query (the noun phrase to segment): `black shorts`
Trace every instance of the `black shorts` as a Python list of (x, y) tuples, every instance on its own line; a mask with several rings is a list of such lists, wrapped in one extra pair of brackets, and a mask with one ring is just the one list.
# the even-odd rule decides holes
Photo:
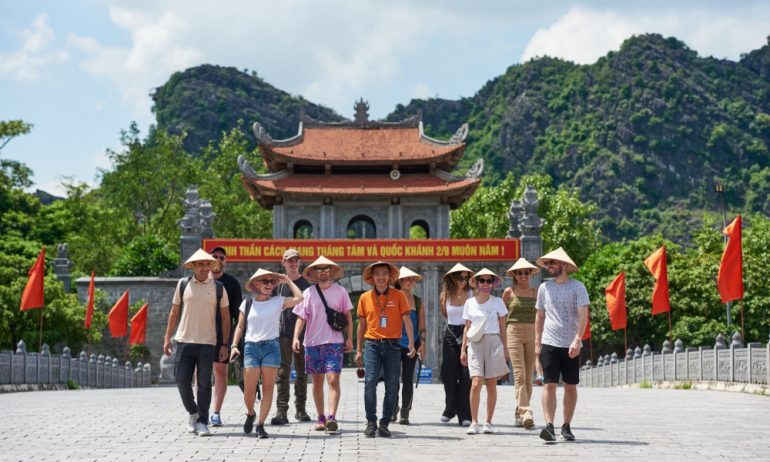
[(559, 384), (560, 376), (564, 383), (574, 385), (579, 384), (580, 355), (574, 358), (569, 357), (569, 348), (565, 348), (548, 345), (542, 345), (539, 358), (544, 374), (544, 383), (552, 383)]
[[(215, 350), (215, 363), (220, 363), (227, 364), (231, 361), (229, 359), (231, 351), (228, 345), (221, 344), (217, 344)], [(223, 361), (219, 361), (219, 353), (224, 345), (227, 349), (228, 354), (227, 358)]]

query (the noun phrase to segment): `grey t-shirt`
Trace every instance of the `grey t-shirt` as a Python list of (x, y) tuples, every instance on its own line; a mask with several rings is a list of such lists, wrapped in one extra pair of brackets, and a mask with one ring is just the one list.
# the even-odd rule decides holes
[(536, 309), (545, 311), (545, 320), (543, 332), (541, 339), (541, 344), (564, 348), (568, 348), (577, 334), (579, 318), (578, 307), (589, 305), (589, 298), (585, 286), (580, 282), (570, 278), (566, 283), (560, 284), (552, 280), (547, 281), (540, 285), (537, 296)]

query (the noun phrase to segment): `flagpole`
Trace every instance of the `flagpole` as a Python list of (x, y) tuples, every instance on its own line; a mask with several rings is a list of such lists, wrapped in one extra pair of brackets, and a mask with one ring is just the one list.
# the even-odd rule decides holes
[(744, 325), (744, 301), (745, 300), (741, 299), (741, 332), (742, 338), (744, 343), (747, 344), (747, 340), (745, 336)]
[(628, 351), (627, 332), (627, 328), (624, 328), (624, 335), (625, 351)]
[(669, 332), (669, 340), (673, 346), (672, 331), (672, 327), (671, 312), (669, 308), (668, 314)]
[(44, 307), (41, 307), (40, 310), (39, 332), (39, 339), (38, 352), (42, 352), (42, 345), (43, 325), (43, 313)]
[(592, 338), (589, 338), (589, 351), (591, 362), (594, 363), (594, 358), (592, 346)]

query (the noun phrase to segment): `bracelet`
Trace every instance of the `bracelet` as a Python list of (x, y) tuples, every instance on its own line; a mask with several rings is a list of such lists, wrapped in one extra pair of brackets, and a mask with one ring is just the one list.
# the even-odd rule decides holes
[(238, 345), (236, 344), (234, 344), (230, 346), (231, 350), (233, 348), (237, 348)]

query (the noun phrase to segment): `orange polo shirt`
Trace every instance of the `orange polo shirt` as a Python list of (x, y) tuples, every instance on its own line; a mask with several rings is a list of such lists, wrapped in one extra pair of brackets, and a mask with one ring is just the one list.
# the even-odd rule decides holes
[[(400, 339), (402, 335), (403, 315), (408, 314), (411, 308), (403, 292), (390, 286), (383, 295), (377, 295), (375, 288), (360, 295), (357, 310), (358, 317), (366, 319), (366, 331), (364, 337), (370, 339)], [(381, 323), (384, 316), (387, 320), (386, 326), (382, 327)]]

